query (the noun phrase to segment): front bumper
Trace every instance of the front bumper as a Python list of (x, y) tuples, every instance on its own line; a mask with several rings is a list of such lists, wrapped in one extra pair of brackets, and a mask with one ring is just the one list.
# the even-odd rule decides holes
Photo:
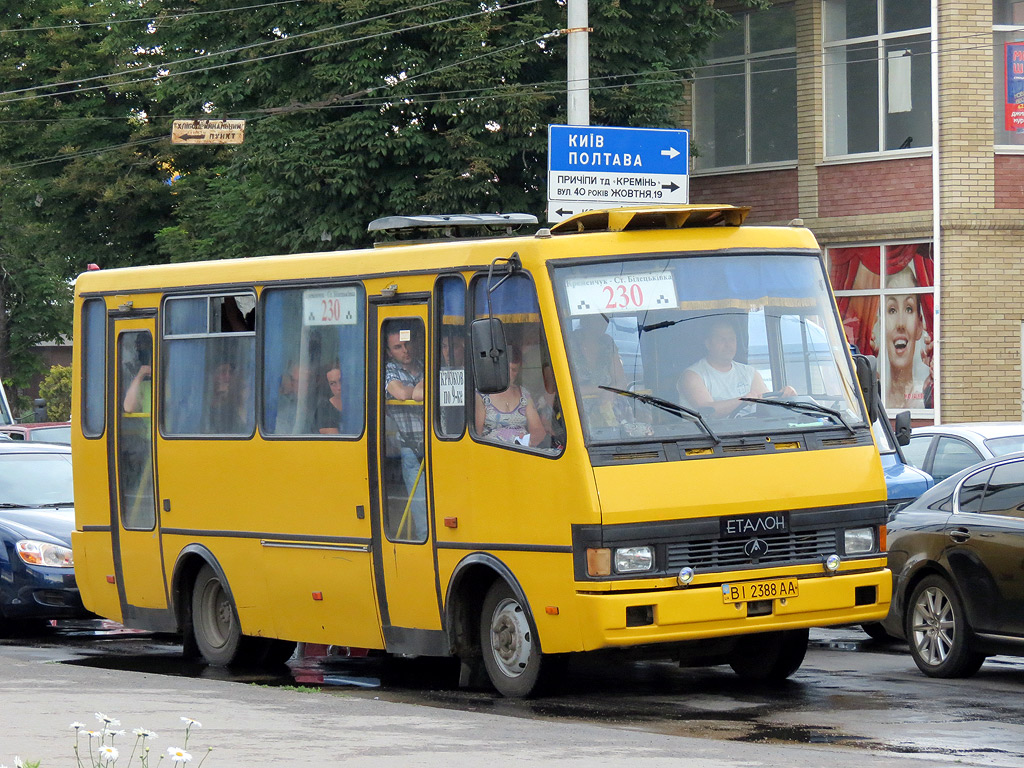
[[(770, 612), (749, 616), (751, 603), (724, 603), (720, 585), (695, 585), (683, 588), (617, 593), (577, 592), (584, 650), (673, 642), (798, 628), (878, 621), (887, 615), (892, 591), (892, 578), (888, 568), (863, 572), (799, 578), (799, 596), (771, 600)], [(648, 617), (651, 622), (634, 627), (637, 616)], [(768, 611), (767, 600), (757, 605), (761, 611)]]

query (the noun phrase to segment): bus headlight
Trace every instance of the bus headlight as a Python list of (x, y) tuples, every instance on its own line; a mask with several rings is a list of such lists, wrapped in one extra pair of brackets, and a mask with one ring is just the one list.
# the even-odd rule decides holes
[(616, 548), (614, 555), (614, 566), (616, 573), (633, 573), (651, 570), (654, 562), (653, 548), (649, 546), (635, 546), (631, 547)]
[(16, 545), (17, 553), (24, 562), (29, 564), (55, 567), (72, 568), (74, 564), (71, 548), (57, 545), (51, 543), (31, 540), (19, 540)]
[(863, 528), (847, 529), (844, 535), (844, 547), (846, 555), (868, 554), (874, 551), (875, 547), (874, 530), (870, 527)]

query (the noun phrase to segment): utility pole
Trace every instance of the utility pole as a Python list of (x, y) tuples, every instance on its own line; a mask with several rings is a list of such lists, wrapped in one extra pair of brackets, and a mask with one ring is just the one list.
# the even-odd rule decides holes
[(567, 0), (567, 84), (568, 88), (567, 111), (567, 124), (572, 125), (590, 125), (589, 84), (589, 41), (588, 0)]

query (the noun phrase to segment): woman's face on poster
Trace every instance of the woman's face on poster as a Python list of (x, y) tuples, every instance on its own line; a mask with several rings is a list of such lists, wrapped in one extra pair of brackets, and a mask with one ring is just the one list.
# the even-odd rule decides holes
[(897, 295), (887, 297), (885, 308), (885, 329), (886, 347), (889, 363), (892, 368), (909, 369), (913, 367), (916, 342), (921, 338), (923, 329), (919, 310), (918, 297), (914, 295)]

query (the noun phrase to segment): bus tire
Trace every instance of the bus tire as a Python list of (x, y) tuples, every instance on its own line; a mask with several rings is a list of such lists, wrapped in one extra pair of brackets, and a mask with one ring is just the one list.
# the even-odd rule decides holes
[(729, 657), (729, 664), (741, 678), (754, 682), (774, 683), (785, 680), (798, 670), (802, 663), (808, 646), (809, 629), (797, 629), (741, 636)]
[(228, 666), (242, 661), (246, 650), (235, 606), (224, 584), (211, 566), (207, 564), (198, 573), (192, 593), (192, 622), (194, 638), (199, 651), (208, 664), (215, 666)]
[(504, 580), (499, 579), (489, 588), (482, 605), (480, 628), (480, 637), (483, 660), (488, 677), (495, 689), (504, 696), (512, 698), (525, 698), (536, 692), (540, 680), (544, 658), (540, 650), (527, 609)]

